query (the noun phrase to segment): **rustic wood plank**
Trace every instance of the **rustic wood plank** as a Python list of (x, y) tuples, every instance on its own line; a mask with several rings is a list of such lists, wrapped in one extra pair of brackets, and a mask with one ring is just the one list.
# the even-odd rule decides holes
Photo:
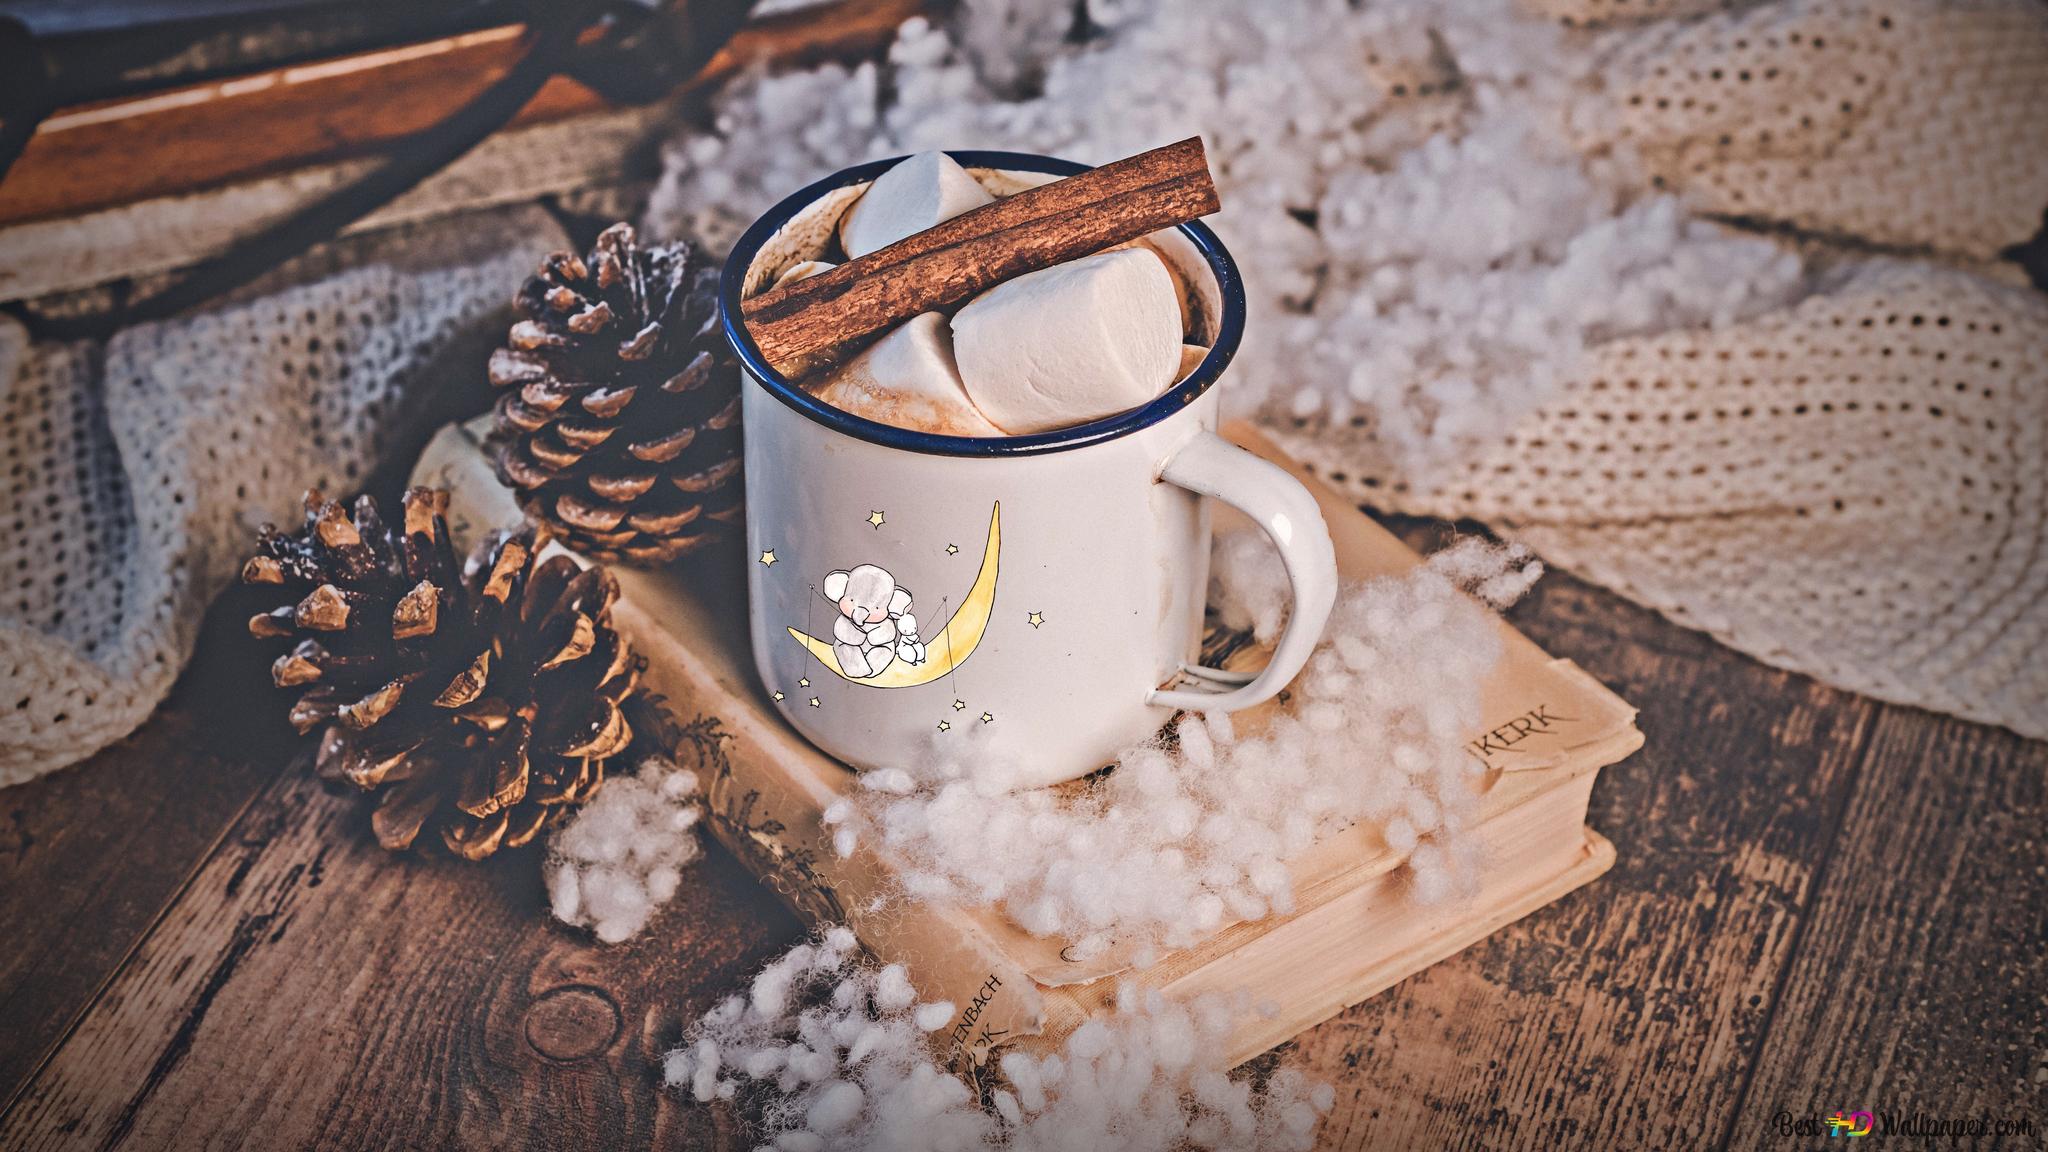
[[(361, 156), (392, 140), (428, 127), (505, 75), (524, 53), (524, 28), (512, 26), (176, 89), (150, 96), (61, 110), (43, 123), (23, 151), (16, 170), (0, 188), (0, 222), (61, 215), (247, 179), (299, 164)], [(534, 123), (596, 109), (604, 102), (581, 84), (557, 77), (538, 93), (515, 122)]]
[(362, 1147), (593, 1148), (707, 1143), (714, 1121), (658, 1089), (658, 1061), (685, 1025), (796, 936), (798, 927), (732, 860), (718, 854), (694, 867), (684, 890), (637, 943), (610, 949), (552, 924), (545, 909), (537, 854), (512, 852), (475, 866), (440, 856), (388, 855), (374, 844), (360, 797), (325, 792), (301, 765), (283, 773), (259, 797), (0, 1123), (0, 1148)]
[(252, 691), (270, 692), (263, 669), (226, 656), (241, 636), (247, 608), (224, 600), (203, 626), (196, 660), (155, 718), (133, 735), (76, 767), (0, 792), (0, 918), (9, 946), (0, 952), (0, 1102), (10, 1099), (259, 790), (276, 772), (291, 732), (280, 713), (250, 714), (244, 706)]
[[(298, 168), (373, 154), (384, 145), (432, 125), (509, 71), (524, 52), (524, 27), (514, 25), (150, 94), (142, 97), (60, 110), (40, 126), (0, 189), (0, 224), (53, 217), (201, 190)], [(897, 24), (928, 7), (924, 0), (843, 0), (829, 7), (765, 18), (748, 25), (689, 83), (692, 90), (704, 89), (761, 60), (804, 64), (825, 57), (870, 52), (889, 42)], [(512, 122), (516, 126), (544, 123), (600, 110), (606, 102), (583, 85), (559, 76), (546, 84)]]
[[(1783, 1147), (1777, 1114), (1817, 1120), (1840, 1110), (2032, 1122), (2038, 1132), (2048, 1129), (2048, 942), (2043, 912), (2048, 909), (2048, 743), (2025, 740), (2006, 732), (1900, 707), (1882, 713), (1774, 1013), (1775, 1020), (1729, 1134), (1732, 1148)], [(2040, 1148), (2040, 1136), (1999, 1139), (1994, 1134), (1954, 1146)]]
[(1719, 1138), (1739, 1100), (1744, 1076), (1764, 1033), (1776, 977), (1791, 955), (1795, 931), (1876, 708), (1864, 700), (1749, 661), (1601, 590), (1553, 573), (1512, 618), (1552, 654), (1573, 659), (1639, 707), (1647, 748), (1602, 774), (1588, 820), (1617, 844), (1618, 865), (1600, 881), (1302, 1037), (1296, 1047), (1309, 1066), (1335, 1079), (1339, 1102), (1323, 1133), (1328, 1147), (1573, 1148), (1706, 1147)]

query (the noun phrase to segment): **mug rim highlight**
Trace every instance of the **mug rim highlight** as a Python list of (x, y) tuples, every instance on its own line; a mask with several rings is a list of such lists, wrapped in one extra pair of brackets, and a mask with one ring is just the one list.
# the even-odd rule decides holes
[[(1214, 231), (1198, 220), (1176, 226), (1200, 252), (1216, 279), (1222, 308), (1216, 339), (1200, 365), (1179, 383), (1147, 404), (1095, 421), (1053, 431), (1012, 437), (961, 437), (905, 429), (859, 417), (820, 401), (768, 365), (740, 318), (741, 292), (748, 269), (759, 250), (791, 219), (829, 191), (872, 180), (907, 156), (899, 156), (848, 167), (794, 192), (757, 219), (740, 238), (724, 264), (719, 289), (722, 328), (730, 346), (754, 381), (781, 402), (812, 421), (864, 441), (918, 453), (964, 457), (1011, 457), (1063, 451), (1126, 436), (1166, 420), (1206, 392), (1219, 378), (1242, 342), (1247, 297), (1235, 262)], [(946, 150), (962, 167), (1073, 175), (1093, 166), (1045, 155), (997, 150)]]

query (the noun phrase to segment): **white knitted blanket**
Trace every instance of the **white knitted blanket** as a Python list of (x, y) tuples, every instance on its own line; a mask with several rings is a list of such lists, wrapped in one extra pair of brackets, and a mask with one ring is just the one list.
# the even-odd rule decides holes
[(406, 398), (436, 384), (431, 370), (474, 371), (473, 366), (435, 364), (435, 353), (458, 332), (501, 317), (512, 287), (561, 236), (550, 216), (532, 209), (467, 219), (463, 228), (406, 229), (305, 257), (238, 301), (177, 322), (137, 326), (98, 344), (31, 345), (13, 320), (0, 321), (0, 571), (8, 574), (0, 615), (0, 786), (76, 761), (135, 728), (167, 693), (191, 650), (205, 606), (233, 575), (261, 522), (292, 523), (303, 488), (354, 489), (405, 416)]
[[(717, 132), (677, 139), (648, 224), (718, 241), (801, 181), (867, 156), (931, 146), (1013, 146), (1103, 161), (1196, 130), (1207, 137), (1226, 200), (1222, 227), (1248, 273), (1255, 331), (1229, 386), (1327, 477), (1381, 508), (1483, 518), (1562, 564), (1765, 660), (1858, 690), (2048, 736), (2048, 301), (1993, 261), (2040, 227), (2048, 184), (2048, 9), (2032, 0), (1787, 0), (1729, 8), (1722, 0), (1445, 0), (1270, 0), (1259, 20), (1202, 0), (1089, 0), (1090, 26), (1076, 36), (1070, 0), (968, 0), (949, 26), (906, 25), (887, 63), (744, 79), (721, 98)], [(102, 346), (34, 346), (0, 323), (0, 785), (70, 763), (134, 728), (171, 686), (209, 598), (229, 579), (255, 521), (285, 517), (307, 483), (345, 489), (371, 463), (452, 334), (496, 317), (508, 290), (560, 233), (532, 211), (356, 242), (202, 316), (125, 331)]]
[(1424, 488), (1341, 440), (1300, 432), (1282, 438), (1323, 476), (1369, 502), (1395, 511), (1480, 519), (1524, 541), (1548, 559), (1770, 663), (1887, 700), (1916, 704), (2048, 738), (2048, 297), (1931, 266), (1868, 264), (1792, 308), (1726, 329), (1616, 340), (1597, 347), (1552, 401)]

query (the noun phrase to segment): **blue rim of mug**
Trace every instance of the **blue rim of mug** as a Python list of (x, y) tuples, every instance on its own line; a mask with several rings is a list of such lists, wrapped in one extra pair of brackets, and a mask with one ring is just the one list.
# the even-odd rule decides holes
[[(855, 438), (889, 447), (930, 454), (970, 457), (1011, 457), (1062, 451), (1122, 437), (1165, 420), (1208, 391), (1232, 359), (1243, 336), (1246, 306), (1244, 289), (1235, 262), (1214, 231), (1198, 221), (1181, 224), (1177, 229), (1191, 241), (1215, 276), (1223, 307), (1217, 337), (1201, 364), (1178, 384), (1147, 404), (1092, 422), (1044, 433), (1007, 437), (962, 437), (909, 430), (862, 418), (822, 402), (770, 367), (740, 319), (741, 294), (748, 267), (766, 242), (799, 213), (832, 190), (870, 181), (906, 157), (894, 157), (847, 168), (801, 189), (761, 216), (743, 235), (730, 254), (722, 272), (719, 295), (726, 339), (750, 375), (776, 399), (809, 419)], [(947, 151), (963, 167), (1069, 175), (1089, 170), (1090, 165), (1036, 154), (986, 150)]]

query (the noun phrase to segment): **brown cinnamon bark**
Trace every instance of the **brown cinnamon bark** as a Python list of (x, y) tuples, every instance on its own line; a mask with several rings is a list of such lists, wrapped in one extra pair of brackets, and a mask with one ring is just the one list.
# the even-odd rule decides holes
[(990, 203), (829, 271), (765, 291), (741, 304), (746, 328), (771, 366), (788, 377), (813, 368), (885, 329), (924, 312), (952, 307), (1003, 280), (1072, 260), (1217, 211), (1220, 205), (1200, 138), (1190, 138)]

